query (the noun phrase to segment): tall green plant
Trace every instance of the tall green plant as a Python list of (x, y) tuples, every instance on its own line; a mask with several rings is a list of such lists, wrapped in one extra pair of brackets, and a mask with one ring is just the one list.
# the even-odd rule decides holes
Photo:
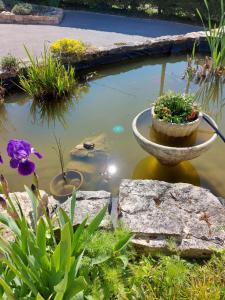
[[(86, 250), (91, 241), (94, 237), (103, 218), (107, 209), (106, 205), (88, 225), (87, 218), (73, 231), (73, 222), (76, 199), (75, 192), (72, 196), (71, 201), (71, 211), (70, 216), (60, 207), (58, 211), (57, 220), (59, 225), (57, 233), (58, 239), (55, 239), (55, 232), (56, 228), (53, 220), (49, 218), (43, 206), (38, 198), (32, 191), (27, 188), (26, 189), (33, 203), (33, 217), (35, 224), (35, 230), (31, 227), (25, 217), (18, 201), (16, 205), (11, 206), (12, 201), (3, 204), (6, 213), (0, 213), (0, 222), (10, 230), (14, 236), (14, 240), (9, 241), (0, 236), (0, 254), (1, 258), (0, 267), (1, 272), (0, 279), (0, 299), (48, 299), (63, 300), (74, 299), (75, 296), (84, 293), (88, 286), (88, 275), (91, 269), (84, 269), (82, 261)], [(125, 246), (132, 236), (128, 233), (125, 238), (121, 239), (116, 245), (113, 253), (104, 257), (95, 257), (92, 261), (90, 268), (111, 259)], [(43, 209), (43, 215), (40, 214), (40, 205)]]
[(70, 97), (76, 88), (76, 84), (75, 73), (74, 69), (70, 66), (66, 69), (64, 65), (50, 54), (46, 48), (45, 48), (40, 60), (36, 57), (31, 54), (25, 46), (25, 48), (29, 61), (29, 66), (27, 70), (27, 75), (20, 74), (19, 78), (22, 89), (32, 97), (37, 100), (42, 101), (51, 101), (63, 98), (64, 97)]
[(225, 23), (224, 6), (224, 2), (225, 1), (221, 0), (221, 15), (220, 20), (218, 25), (215, 23), (213, 24), (208, 3), (207, 0), (204, 0), (205, 5), (207, 10), (208, 18), (208, 22), (207, 26), (206, 26), (202, 16), (201, 12), (197, 9), (198, 14), (202, 22), (205, 31), (208, 44), (210, 49), (211, 55), (211, 57), (213, 61), (213, 68), (216, 69), (224, 67), (225, 63)]

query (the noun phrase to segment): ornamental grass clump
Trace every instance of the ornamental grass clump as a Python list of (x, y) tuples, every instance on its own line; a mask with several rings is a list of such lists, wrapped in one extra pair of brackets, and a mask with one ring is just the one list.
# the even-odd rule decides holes
[(217, 23), (212, 21), (211, 11), (207, 0), (204, 0), (205, 7), (207, 12), (207, 25), (204, 21), (204, 16), (197, 8), (197, 12), (200, 18), (203, 25), (210, 53), (211, 54), (203, 59), (204, 60), (196, 59), (195, 55), (196, 45), (194, 44), (193, 50), (191, 56), (187, 55), (187, 68), (185, 72), (186, 77), (189, 79), (197, 81), (197, 82), (208, 79), (212, 80), (217, 76), (222, 76), (224, 79), (225, 73), (225, 19), (224, 4), (224, 0), (220, 0), (220, 21)]
[(28, 56), (30, 65), (27, 70), (27, 75), (20, 74), (19, 79), (21, 88), (32, 97), (37, 100), (42, 101), (52, 101), (66, 97), (70, 97), (75, 90), (76, 84), (75, 74), (75, 70), (70, 66), (66, 69), (62, 63), (52, 56), (50, 52), (45, 48), (40, 61), (35, 57), (25, 48), (26, 52)]
[(0, 65), (2, 70), (5, 72), (9, 72), (14, 73), (18, 71), (19, 63), (18, 59), (14, 56), (10, 54), (7, 55), (2, 57), (0, 61)]
[(74, 39), (65, 38), (63, 39), (58, 40), (51, 44), (50, 49), (53, 54), (58, 57), (62, 57), (73, 56), (80, 58), (84, 55), (86, 51), (86, 47), (84, 43), (82, 41)]
[(162, 120), (169, 123), (174, 123), (179, 124), (191, 122), (197, 119), (198, 117), (199, 112), (198, 108), (194, 103), (194, 96), (189, 94), (179, 94), (181, 93), (168, 92), (168, 93), (157, 98), (156, 102), (154, 104), (154, 110), (155, 118)]

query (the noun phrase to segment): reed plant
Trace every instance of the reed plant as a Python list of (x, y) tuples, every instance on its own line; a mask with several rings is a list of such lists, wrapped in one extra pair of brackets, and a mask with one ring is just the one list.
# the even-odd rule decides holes
[(75, 70), (70, 66), (66, 69), (62, 63), (52, 56), (50, 52), (45, 48), (40, 60), (36, 57), (31, 54), (25, 46), (25, 48), (29, 61), (29, 66), (27, 70), (27, 74), (20, 74), (19, 79), (20, 85), (23, 90), (33, 98), (40, 101), (52, 101), (66, 97), (68, 97), (72, 95), (76, 87)]
[(204, 27), (205, 32), (207, 41), (210, 49), (210, 53), (212, 60), (212, 66), (214, 70), (220, 71), (225, 65), (225, 25), (224, 4), (224, 0), (221, 0), (221, 15), (219, 23), (217, 25), (215, 22), (213, 23), (211, 16), (209, 7), (208, 2), (209, 1), (205, 0), (204, 1), (206, 7), (208, 19), (208, 24), (206, 25), (203, 19), (201, 12), (197, 9), (198, 14), (201, 20)]

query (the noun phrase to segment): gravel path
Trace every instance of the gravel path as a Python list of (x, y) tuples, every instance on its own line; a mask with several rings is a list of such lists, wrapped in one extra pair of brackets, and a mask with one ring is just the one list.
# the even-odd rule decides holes
[(0, 50), (0, 56), (3, 56), (9, 53), (21, 58), (25, 56), (23, 45), (25, 45), (37, 55), (39, 55), (43, 48), (44, 44), (48, 44), (57, 39), (66, 37), (70, 38), (81, 39), (85, 42), (100, 47), (115, 47), (115, 43), (119, 43), (142, 42), (147, 40), (148, 38), (169, 35), (182, 34), (202, 29), (199, 27), (186, 24), (159, 20), (134, 18), (105, 14), (77, 11), (65, 11), (64, 21), (58, 26), (38, 25), (0, 24), (0, 39), (1, 43)]

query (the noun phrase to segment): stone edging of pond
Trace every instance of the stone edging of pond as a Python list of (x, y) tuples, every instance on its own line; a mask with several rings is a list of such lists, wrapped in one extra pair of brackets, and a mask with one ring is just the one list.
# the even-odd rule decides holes
[[(79, 224), (89, 215), (89, 223), (93, 218), (105, 205), (110, 203), (111, 208), (101, 223), (101, 227), (106, 229), (116, 225), (118, 220), (134, 234), (133, 243), (137, 250), (143, 253), (152, 254), (161, 252), (166, 254), (177, 253), (184, 257), (210, 257), (214, 251), (225, 249), (225, 200), (214, 196), (209, 190), (186, 183), (172, 183), (154, 180), (133, 180), (123, 179), (120, 186), (118, 199), (112, 198), (110, 193), (105, 191), (77, 191), (77, 197), (74, 224), (74, 228)], [(25, 216), (32, 224), (32, 207), (31, 202), (28, 196), (25, 192), (21, 193), (17, 192), (16, 195), (20, 203)], [(51, 217), (55, 215), (56, 210), (61, 206), (68, 214), (70, 211), (70, 200), (60, 204), (51, 195), (48, 199), (48, 208)], [(3, 232), (4, 238), (10, 238), (10, 232)], [(0, 206), (0, 212), (4, 211)]]
[(4, 12), (0, 13), (0, 23), (21, 24), (30, 24), (51, 25), (55, 25), (59, 24), (62, 20), (64, 15), (63, 9), (59, 8), (41, 6), (44, 8), (46, 8), (46, 12), (48, 9), (49, 11), (50, 12), (42, 15), (17, 15), (10, 12)]
[[(196, 32), (192, 32), (184, 35), (166, 36), (146, 39), (146, 42), (140, 43), (135, 42), (131, 43), (118, 44), (111, 47), (102, 47), (96, 48), (90, 47), (90, 50), (82, 58), (78, 59), (76, 56), (64, 59), (63, 61), (65, 65), (70, 64), (74, 66), (78, 70), (90, 70), (103, 65), (108, 65), (120, 62), (122, 62), (142, 57), (153, 57), (168, 56), (174, 54), (178, 54), (191, 53), (194, 43), (196, 46), (196, 52), (201, 53), (209, 53), (209, 47), (206, 39), (206, 35), (204, 31), (200, 31)], [(0, 72), (0, 79), (8, 91), (15, 86), (15, 83), (18, 83), (18, 77), (17, 75), (4, 72)], [(26, 69), (22, 68), (26, 71)]]

